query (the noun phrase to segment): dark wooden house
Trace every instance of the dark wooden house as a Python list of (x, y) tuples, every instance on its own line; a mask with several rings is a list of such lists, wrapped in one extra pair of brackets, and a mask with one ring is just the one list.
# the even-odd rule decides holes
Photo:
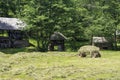
[(56, 51), (54, 50), (60, 51), (64, 51), (65, 49), (64, 43), (65, 41), (63, 40), (67, 39), (62, 33), (58, 32), (53, 32), (55, 33), (51, 35), (50, 39), (50, 43), (48, 47), (48, 50), (51, 51)]
[(0, 17), (0, 48), (4, 48), (17, 47), (24, 47), (29, 45), (29, 43), (27, 39), (25, 39), (25, 32), (22, 30), (24, 29), (26, 24), (24, 23), (20, 20), (16, 18), (10, 18)]
[(93, 37), (92, 40), (92, 45), (99, 47), (101, 49), (112, 49), (113, 47), (113, 39), (112, 39), (109, 37)]

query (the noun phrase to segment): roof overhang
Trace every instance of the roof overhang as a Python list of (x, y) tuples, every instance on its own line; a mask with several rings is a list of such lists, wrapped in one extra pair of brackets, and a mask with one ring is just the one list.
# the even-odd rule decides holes
[(3, 30), (23, 30), (25, 28), (26, 24), (19, 19), (15, 18), (10, 18), (0, 17), (0, 29)]

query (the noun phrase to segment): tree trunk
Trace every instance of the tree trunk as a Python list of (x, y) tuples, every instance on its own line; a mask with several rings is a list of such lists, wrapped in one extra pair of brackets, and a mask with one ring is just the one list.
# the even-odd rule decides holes
[(114, 49), (117, 50), (117, 40), (116, 31), (115, 29), (114, 38)]
[(40, 33), (41, 32), (37, 31), (37, 37), (36, 35), (37, 45), (37, 49), (40, 49), (40, 41), (39, 36), (40, 38)]
[(93, 33), (91, 36), (90, 45), (94, 45), (93, 40)]

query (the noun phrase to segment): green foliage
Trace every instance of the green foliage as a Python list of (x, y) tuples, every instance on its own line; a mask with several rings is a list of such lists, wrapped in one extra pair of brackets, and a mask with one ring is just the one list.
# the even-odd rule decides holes
[[(49, 42), (50, 41), (48, 41), (51, 34), (55, 32), (53, 31), (58, 31), (62, 33), (68, 37), (71, 44), (69, 45), (77, 44), (79, 41), (88, 39), (89, 41), (91, 38), (91, 36), (101, 36), (112, 37), (116, 38), (116, 37), (115, 33), (117, 29), (120, 29), (120, 25), (119, 23), (120, 19), (119, 14), (120, 16), (120, 1), (118, 0), (74, 0), (29, 0), (31, 1), (25, 0), (16, 0), (12, 1), (8, 0), (1, 0), (0, 3), (0, 16), (5, 17), (17, 17), (22, 19), (26, 22), (28, 26), (27, 29), (32, 32), (30, 37), (35, 39), (37, 42), (37, 46), (38, 48), (47, 50), (47, 46)], [(116, 44), (115, 40), (114, 43)], [(74, 46), (75, 48), (77, 47), (75, 46)]]
[(73, 1), (68, 0), (67, 2), (63, 0), (58, 0), (60, 1), (55, 0), (49, 1), (50, 0), (42, 1), (33, 1), (35, 0), (31, 1), (30, 0), (29, 4), (24, 6), (23, 9), (22, 15), (23, 15), (25, 19), (24, 19), (29, 25), (33, 27), (34, 28), (29, 27), (31, 31), (32, 29), (34, 33), (34, 30), (37, 30), (36, 34), (37, 38), (38, 38), (40, 39), (36, 39), (38, 43), (36, 44), (38, 44), (38, 48), (41, 48), (46, 49), (48, 44), (48, 40), (51, 34), (55, 31), (59, 31), (63, 33), (67, 36), (71, 37), (73, 40), (75, 35), (75, 38), (79, 39), (80, 38), (79, 34), (77, 34), (78, 32), (83, 33), (83, 29), (80, 22), (79, 21), (81, 18), (79, 14), (80, 14), (77, 9), (76, 7), (75, 9), (75, 4), (73, 4)]

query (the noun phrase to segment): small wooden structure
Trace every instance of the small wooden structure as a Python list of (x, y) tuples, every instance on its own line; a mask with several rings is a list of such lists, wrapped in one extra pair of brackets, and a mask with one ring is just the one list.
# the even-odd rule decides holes
[(92, 45), (99, 47), (101, 49), (112, 49), (113, 47), (113, 43), (112, 45), (113, 42), (111, 41), (113, 40), (108, 37), (93, 37), (92, 40)]
[(0, 48), (4, 48), (17, 47), (22, 47), (30, 45), (29, 44), (28, 40), (25, 39), (24, 35), (25, 35), (24, 31), (22, 31), (25, 26), (25, 23), (24, 23), (20, 20), (16, 18), (10, 18), (0, 17)]
[(119, 44), (120, 42), (120, 30), (117, 30), (116, 33), (116, 38), (117, 38), (116, 40)]
[(60, 51), (64, 51), (65, 50), (64, 41), (66, 39), (67, 39), (62, 33), (58, 32), (53, 32), (55, 33), (51, 35), (50, 39), (50, 43), (48, 47), (48, 50), (51, 51), (56, 51), (54, 50)]

